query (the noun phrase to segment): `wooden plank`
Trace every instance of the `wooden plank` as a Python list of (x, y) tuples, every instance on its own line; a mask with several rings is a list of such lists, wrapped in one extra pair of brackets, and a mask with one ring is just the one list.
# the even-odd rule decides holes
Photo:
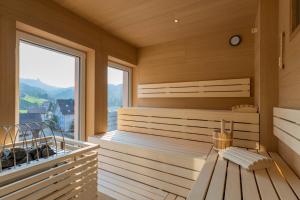
[[(286, 181), (284, 177), (280, 172), (279, 169), (275, 166), (275, 162), (273, 165), (273, 166), (267, 169), (269, 175), (273, 184), (280, 199), (292, 200), (296, 200), (298, 199), (291, 188)], [(270, 156), (266, 153), (263, 153), (263, 155), (268, 157)]]
[(223, 86), (211, 86), (207, 87), (201, 86), (197, 86), (177, 87), (168, 87), (148, 88), (139, 88), (138, 91), (139, 94), (146, 94), (165, 93), (193, 93), (210, 91), (210, 92), (214, 91), (219, 92), (238, 91), (246, 91), (250, 90), (250, 85), (227, 85)]
[(240, 122), (254, 124), (259, 124), (259, 113), (241, 113), (233, 112), (230, 110), (212, 110), (190, 109), (186, 109), (164, 108), (155, 108), (135, 107), (129, 108), (122, 108), (118, 110), (118, 115), (131, 115), (146, 116), (153, 117), (170, 118), (189, 119), (194, 120), (192, 119), (205, 120), (212, 120), (219, 121), (223, 119), (229, 121)]
[(137, 173), (151, 177), (152, 177), (158, 180), (162, 180), (162, 181), (180, 186), (185, 188), (189, 188), (189, 190), (192, 186), (194, 181), (184, 178), (166, 173), (156, 170), (155, 170), (145, 167), (133, 164), (123, 161), (111, 158), (104, 156), (99, 156), (99, 159), (100, 165), (104, 163), (107, 164), (115, 166)]
[[(41, 189), (58, 182), (64, 182), (72, 176), (72, 180), (76, 178), (77, 176), (73, 174), (75, 174), (82, 171), (83, 170), (88, 168), (89, 172), (95, 169), (97, 169), (97, 160), (93, 160), (83, 165), (76, 166), (74, 169), (66, 171), (62, 173), (55, 176), (49, 177), (49, 178), (37, 183), (31, 185), (27, 187), (17, 191), (13, 193), (11, 193), (3, 197), (3, 198), (7, 200), (11, 200), (24, 197), (25, 196), (33, 193), (37, 190), (36, 194), (40, 194), (41, 192), (40, 188)], [(48, 193), (51, 190), (47, 190)], [(94, 168), (89, 168), (89, 167), (93, 167)]]
[[(238, 79), (240, 80), (228, 80), (206, 81), (174, 83), (150, 84), (138, 85), (138, 97), (186, 97), (206, 96), (213, 97), (243, 96), (250, 96), (250, 83), (244, 84), (250, 80), (244, 80)], [(235, 84), (229, 84), (233, 82)]]
[(98, 186), (98, 191), (107, 195), (115, 199), (122, 200), (132, 200), (132, 199), (121, 194), (117, 192), (103, 186), (99, 185)]
[(300, 141), (295, 138), (291, 136), (285, 132), (276, 127), (274, 127), (274, 135), (280, 139), (281, 141), (287, 145), (292, 149), (299, 155), (300, 155)]
[(258, 187), (260, 194), (262, 200), (275, 200), (279, 199), (273, 186), (269, 176), (265, 168), (261, 170), (257, 170), (255, 171), (255, 175)]
[(277, 153), (270, 152), (270, 155), (275, 162), (278, 168), (279, 168), (279, 173), (280, 171), (293, 190), (298, 197), (299, 199), (300, 197), (300, 180), (299, 178), (284, 161)]
[[(125, 123), (121, 125), (128, 125), (140, 127), (154, 128), (159, 129), (166, 130), (170, 130), (182, 132), (191, 132), (198, 133), (197, 129), (193, 129), (194, 127), (199, 128), (219, 128), (220, 126), (220, 121), (210, 120), (205, 119), (199, 120), (176, 119), (168, 118), (150, 117), (152, 118), (142, 116), (138, 116), (120, 115), (118, 118), (118, 123)], [(259, 126), (256, 124), (248, 124), (235, 122), (233, 128), (234, 130), (239, 131), (259, 132)], [(225, 128), (228, 129), (230, 128), (229, 124), (226, 124)]]
[(293, 123), (293, 122), (282, 119), (275, 117), (273, 118), (274, 126), (286, 132), (296, 139), (300, 141), (300, 133), (299, 135), (300, 129), (300, 124)]
[[(141, 127), (123, 126), (122, 124), (118, 124), (118, 130), (133, 132), (138, 133), (142, 133), (147, 134), (160, 136), (174, 138), (190, 140), (198, 141), (203, 142), (212, 142), (212, 138), (211, 135), (203, 135), (186, 133), (182, 132), (170, 131), (166, 130), (150, 129)], [(205, 128), (204, 133), (208, 133), (212, 132), (212, 129), (206, 129)]]
[[(70, 176), (62, 180), (55, 184), (53, 184), (29, 195), (25, 197), (22, 197), (23, 200), (26, 200), (37, 199), (45, 197), (66, 186), (77, 180), (81, 180), (86, 177), (89, 178), (90, 176), (94, 177), (96, 173), (95, 172), (95, 168), (91, 168), (87, 170), (82, 172), (82, 173)], [(6, 199), (5, 197), (4, 199)]]
[[(97, 195), (98, 191), (97, 190), (97, 184), (95, 184), (94, 182), (90, 182), (86, 184), (81, 189), (73, 191), (75, 195), (72, 196), (73, 199), (82, 200), (82, 199), (97, 200), (98, 196)], [(66, 195), (66, 199), (70, 199), (68, 195)], [(56, 199), (59, 200), (63, 200), (61, 199)]]
[(259, 142), (255, 141), (244, 140), (234, 139), (233, 142), (233, 146), (241, 147), (251, 149), (259, 149)]
[(300, 110), (292, 109), (281, 108), (275, 107), (273, 110), (274, 114), (273, 115), (280, 118), (286, 119), (290, 121), (294, 122), (298, 124), (300, 124)]
[(90, 193), (92, 189), (95, 189), (96, 191), (97, 182), (97, 178), (96, 173), (93, 173), (83, 177), (79, 180), (70, 184), (65, 187), (60, 188), (54, 192), (53, 192), (45, 197), (43, 197), (43, 200), (66, 199), (67, 199), (76, 195), (77, 195), (85, 190), (89, 190)]
[(246, 79), (232, 79), (218, 80), (200, 81), (184, 82), (166, 83), (148, 84), (140, 84), (138, 85), (138, 89), (152, 88), (167, 87), (190, 87), (203, 86), (230, 85), (249, 85), (250, 83), (250, 79), (248, 78), (244, 78)]
[[(173, 151), (168, 151), (160, 150), (155, 146), (151, 148), (150, 147), (146, 147), (142, 145), (138, 145), (130, 143), (124, 143), (124, 141), (120, 142), (102, 140), (101, 137), (91, 137), (90, 140), (96, 143), (100, 143), (103, 148), (115, 151), (123, 152), (124, 153), (158, 161), (165, 163), (198, 171), (200, 170), (205, 162), (206, 155), (203, 152), (202, 157), (200, 153), (196, 156), (191, 153), (179, 154), (181, 153), (176, 153), (172, 150)], [(211, 150), (211, 144), (207, 151)], [(200, 150), (204, 147), (199, 145)], [(188, 145), (192, 143), (190, 143), (184, 143)]]
[(25, 176), (30, 174), (35, 173), (41, 170), (45, 170), (46, 169), (54, 166), (58, 163), (62, 162), (66, 160), (92, 151), (98, 149), (99, 145), (95, 144), (90, 145), (92, 146), (87, 146), (71, 152), (60, 156), (50, 157), (47, 159), (42, 159), (38, 161), (40, 162), (34, 162), (31, 164), (21, 166), (15, 169), (13, 169), (0, 173), (0, 185), (2, 185), (6, 183), (11, 180), (18, 179), (18, 177)]
[(185, 200), (185, 198), (178, 196), (177, 195), (176, 200)]
[(258, 189), (256, 182), (254, 173), (243, 168), (241, 168), (241, 179), (243, 199), (246, 200), (260, 200), (259, 192)]
[(215, 168), (208, 190), (206, 198), (206, 200), (222, 200), (223, 198), (224, 191), (226, 182), (226, 174), (228, 161), (220, 157), (219, 156), (215, 167)]
[(138, 96), (138, 98), (180, 98), (195, 97), (193, 98), (199, 97), (197, 98), (204, 97), (249, 97), (250, 95), (250, 91), (246, 91), (230, 92), (208, 92), (204, 91), (206, 92), (190, 93), (167, 93), (149, 94), (143, 94), (139, 93)]
[(0, 197), (1, 197), (14, 192), (20, 189), (38, 182), (43, 180), (51, 176), (62, 173), (67, 170), (71, 169), (72, 168), (76, 165), (78, 165), (82, 164), (87, 161), (91, 160), (95, 160), (97, 158), (97, 154), (92, 154), (79, 159), (76, 162), (74, 161), (68, 163), (54, 168), (50, 168), (49, 170), (45, 171), (29, 177), (12, 183), (1, 187), (0, 193)]
[(116, 191), (121, 194), (130, 198), (135, 199), (144, 200), (148, 200), (151, 199), (144, 196), (134, 192), (130, 191), (126, 188), (120, 187), (119, 185), (115, 185), (105, 180), (101, 179), (99, 181), (100, 187), (102, 186), (106, 188), (108, 188), (114, 191)]
[[(133, 192), (151, 199), (157, 199), (157, 200), (161, 199), (165, 199), (165, 198), (167, 195), (168, 194), (164, 192), (155, 188), (150, 187), (138, 182), (119, 176), (116, 175), (106, 176), (105, 173), (101, 173), (106, 171), (101, 171), (98, 179), (98, 184), (101, 184), (100, 181), (103, 180), (110, 183), (122, 188), (123, 188), (131, 192)], [(121, 180), (120, 179), (119, 177), (124, 180), (125, 178), (125, 182)], [(154, 191), (155, 193), (151, 192)]]
[(167, 200), (175, 200), (176, 199), (176, 195), (172, 194), (168, 194), (166, 198), (164, 199)]
[(228, 166), (226, 179), (225, 198), (223, 199), (228, 200), (240, 200), (242, 199), (241, 190), (240, 173), (240, 169), (238, 165), (234, 163), (230, 162), (228, 162)]
[[(190, 140), (202, 142), (205, 142), (212, 143), (212, 136), (210, 135), (202, 135), (185, 133), (170, 131), (161, 130), (144, 128), (139, 127), (123, 126), (119, 124), (119, 130), (130, 132), (141, 133), (160, 136), (174, 138)], [(257, 149), (259, 146), (259, 133), (249, 132), (238, 132), (234, 131), (234, 138), (233, 142), (234, 146), (238, 146), (240, 147)], [(203, 129), (203, 133), (207, 134), (211, 134), (213, 130), (214, 129), (207, 128)], [(238, 138), (242, 138), (243, 139), (238, 139)]]
[(138, 146), (153, 148), (161, 150), (168, 152), (173, 152), (194, 155), (200, 156), (208, 154), (210, 150), (212, 145), (207, 143), (200, 143), (197, 141), (193, 141), (183, 140), (175, 138), (159, 137), (150, 135), (135, 133), (133, 132), (117, 131), (107, 133), (100, 137), (101, 140), (111, 141), (122, 142)]
[(208, 157), (204, 166), (198, 178), (194, 184), (194, 185), (187, 199), (190, 200), (201, 200), (205, 199), (209, 186), (214, 170), (218, 158), (218, 154), (213, 149), (212, 151)]
[(197, 171), (187, 169), (170, 165), (164, 163), (135, 156), (114, 151), (112, 151), (101, 148), (99, 151), (99, 154), (102, 155), (117, 159), (142, 166), (148, 167), (154, 169), (164, 172), (183, 177), (188, 178), (186, 179), (196, 180), (199, 175), (199, 172)]
[(143, 183), (151, 186), (159, 188), (163, 190), (171, 192), (171, 193), (179, 195), (185, 197), (188, 195), (189, 191), (189, 189), (178, 186), (162, 181), (143, 175), (126, 170), (118, 167), (102, 163), (100, 166), (100, 169), (126, 177)]

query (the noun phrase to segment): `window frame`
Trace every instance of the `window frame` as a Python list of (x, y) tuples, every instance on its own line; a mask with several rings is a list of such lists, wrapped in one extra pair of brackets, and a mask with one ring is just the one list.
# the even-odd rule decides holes
[(298, 23), (294, 28), (294, 10), (295, 12), (294, 4), (294, 0), (290, 0), (290, 28), (289, 26), (290, 32), (290, 41), (294, 39), (292, 38), (295, 38), (296, 34), (297, 36), (300, 31), (300, 22), (298, 22)]
[[(121, 65), (120, 64), (109, 61), (108, 60), (107, 71), (109, 67), (110, 68), (111, 68), (123, 71), (123, 81), (125, 80), (124, 77), (124, 72), (127, 72), (128, 75), (127, 80), (127, 101), (125, 105), (123, 99), (123, 107), (131, 107), (132, 105), (132, 68), (127, 66)], [(107, 121), (106, 120), (107, 127), (106, 131), (114, 131), (109, 129), (109, 117), (108, 106), (109, 102), (107, 97)], [(108, 97), (108, 80), (107, 81), (107, 95)], [(123, 92), (124, 94), (125, 89), (124, 85), (123, 88)], [(109, 74), (107, 73), (106, 73), (107, 75)], [(108, 77), (106, 78), (108, 79)]]
[(109, 67), (117, 69), (124, 71), (126, 71), (128, 74), (128, 107), (131, 107), (132, 105), (132, 68), (127, 66), (121, 65), (117, 63), (110, 61), (108, 61), (107, 69)]
[[(19, 62), (19, 56), (20, 52), (19, 45), (21, 41), (49, 50), (51, 50), (76, 57), (75, 76), (75, 92), (74, 103), (75, 101), (74, 123), (75, 127), (74, 132), (74, 140), (85, 140), (85, 118), (86, 120), (85, 112), (86, 108), (85, 107), (85, 93), (86, 93), (85, 89), (86, 79), (85, 80), (86, 74), (86, 53), (70, 47), (52, 41), (47, 39), (18, 30), (16, 32), (16, 97), (19, 97), (19, 77), (20, 79), (19, 70), (20, 69)], [(16, 123), (19, 123), (19, 98), (16, 98)], [(76, 100), (79, 100), (79, 105), (76, 105)]]

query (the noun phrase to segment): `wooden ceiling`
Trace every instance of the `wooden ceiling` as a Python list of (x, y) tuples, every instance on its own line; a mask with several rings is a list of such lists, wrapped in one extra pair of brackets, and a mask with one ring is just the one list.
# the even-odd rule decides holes
[[(90, 21), (120, 38), (138, 47), (143, 47), (174, 40), (197, 35), (203, 35), (218, 31), (233, 31), (248, 27), (250, 29), (253, 25), (257, 7), (257, 0), (53, 0), (66, 8)], [(179, 19), (179, 23), (174, 23), (174, 19)]]

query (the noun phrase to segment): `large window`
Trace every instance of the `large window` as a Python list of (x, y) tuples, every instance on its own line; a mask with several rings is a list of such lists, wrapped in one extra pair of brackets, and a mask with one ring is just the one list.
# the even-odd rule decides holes
[(84, 53), (78, 51), (22, 32), (18, 32), (17, 35), (19, 82), (19, 123), (24, 124), (32, 122), (40, 122), (48, 120), (52, 120), (54, 128), (59, 132), (63, 132), (66, 137), (77, 139), (81, 139), (84, 128), (84, 80), (84, 67), (85, 57)]
[(131, 69), (126, 67), (111, 63), (109, 63), (108, 70), (108, 123), (107, 127), (108, 131), (112, 131), (117, 129), (117, 110), (122, 107), (126, 107), (130, 106), (130, 99), (131, 93), (130, 95), (131, 89), (130, 91), (131, 85), (130, 87), (131, 73)]

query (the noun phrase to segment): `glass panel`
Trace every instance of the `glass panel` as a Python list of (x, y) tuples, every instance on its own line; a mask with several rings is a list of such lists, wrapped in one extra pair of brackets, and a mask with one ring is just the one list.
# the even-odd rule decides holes
[(112, 131), (117, 129), (117, 110), (122, 107), (128, 107), (129, 105), (129, 72), (124, 70), (118, 69), (112, 67), (108, 67), (108, 124), (107, 129), (108, 131)]
[[(28, 42), (20, 41), (19, 46), (19, 114), (20, 112), (19, 121), (20, 123), (39, 122), (47, 120), (53, 120), (56, 124), (56, 129), (59, 131), (63, 131), (65, 136), (71, 138), (76, 138), (74, 134), (78, 134), (78, 128), (76, 118), (78, 101), (77, 88), (76, 77), (77, 69), (79, 66), (78, 57), (73, 56), (57, 51), (33, 44)], [(20, 137), (21, 140), (24, 137)]]
[(292, 0), (292, 31), (293, 31), (299, 26), (300, 22), (300, 0)]

